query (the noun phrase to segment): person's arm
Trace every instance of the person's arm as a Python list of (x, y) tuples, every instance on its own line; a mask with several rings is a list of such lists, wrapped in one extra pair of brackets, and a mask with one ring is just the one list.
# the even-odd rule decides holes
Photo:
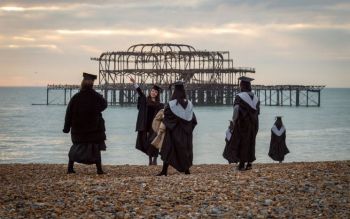
[(132, 82), (134, 87), (140, 96), (145, 96), (138, 84), (136, 82), (134, 78), (130, 77), (129, 78), (131, 82)]
[(70, 111), (72, 111), (71, 107), (72, 109), (72, 104), (73, 100), (72, 102), (73, 98), (69, 103), (66, 110), (65, 119), (63, 131), (65, 133), (69, 133), (71, 126), (71, 118), (72, 120), (71, 116), (72, 112)]

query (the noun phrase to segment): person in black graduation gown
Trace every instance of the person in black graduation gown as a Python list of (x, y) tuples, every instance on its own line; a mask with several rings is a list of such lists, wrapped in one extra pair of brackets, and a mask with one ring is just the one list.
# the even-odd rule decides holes
[(193, 131), (197, 123), (196, 117), (193, 111), (193, 106), (191, 101), (187, 100), (183, 82), (176, 82), (174, 91), (170, 102), (165, 106), (163, 122), (166, 128), (163, 144), (160, 152), (163, 163), (163, 167), (161, 172), (157, 176), (167, 175), (168, 166), (170, 165), (180, 172), (184, 172), (186, 174), (190, 174), (190, 167), (192, 166), (193, 156)]
[(232, 121), (233, 125), (232, 135), (229, 142), (226, 146), (224, 150), (223, 157), (229, 161), (229, 163), (235, 163), (239, 162), (238, 170), (247, 170), (252, 168), (252, 162), (256, 159), (255, 154), (255, 148), (256, 136), (258, 131), (259, 125), (258, 116), (260, 112), (260, 103), (257, 98), (254, 94), (251, 89), (251, 81), (254, 79), (243, 76), (239, 78), (240, 82), (240, 88), (241, 92), (236, 95), (234, 102), (234, 109)]
[(271, 129), (271, 138), (269, 151), (268, 155), (274, 160), (279, 161), (281, 164), (284, 159), (285, 155), (289, 153), (289, 151), (286, 144), (286, 130), (283, 124), (282, 119), (280, 116), (278, 116), (272, 128)]
[(75, 162), (86, 164), (96, 164), (97, 172), (99, 174), (103, 174), (101, 159), (101, 150), (106, 150), (105, 140), (106, 140), (104, 120), (101, 113), (107, 108), (107, 103), (103, 96), (96, 92), (93, 88), (93, 82), (98, 76), (86, 73), (83, 73), (83, 78), (80, 91), (72, 97), (67, 107), (63, 132), (67, 133), (71, 132), (71, 137), (73, 144), (70, 149), (69, 153), (68, 174), (75, 173), (73, 166)]
[(156, 137), (156, 133), (152, 130), (152, 123), (154, 118), (158, 112), (160, 110), (164, 108), (164, 104), (160, 102), (160, 92), (161, 90), (159, 86), (153, 85), (147, 97), (145, 95), (142, 91), (139, 86), (131, 76), (130, 80), (134, 85), (139, 96), (137, 104), (138, 114), (136, 125), (136, 131), (138, 132), (136, 142), (136, 148), (144, 153), (149, 156), (149, 165), (157, 165), (157, 158), (159, 153), (158, 149), (151, 145), (152, 140)]

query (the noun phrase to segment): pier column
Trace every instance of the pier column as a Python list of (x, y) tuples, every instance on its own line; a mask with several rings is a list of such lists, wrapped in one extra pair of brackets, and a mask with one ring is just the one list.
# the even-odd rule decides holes
[(280, 98), (279, 91), (277, 88), (276, 93), (276, 101), (277, 99), (276, 105), (279, 106), (280, 104)]
[(296, 105), (298, 108), (299, 104), (299, 98), (300, 94), (299, 96), (299, 91), (297, 88), (296, 93)]
[(122, 88), (119, 92), (119, 104), (122, 105), (124, 104), (124, 91)]
[(47, 96), (46, 105), (49, 105), (49, 88), (47, 88)]
[(318, 107), (320, 107), (320, 102), (321, 100), (320, 96), (321, 98), (320, 94), (321, 96), (320, 91), (319, 89), (317, 93), (318, 93)]
[(66, 89), (64, 89), (64, 105), (68, 105), (66, 103)]
[(281, 88), (280, 92), (281, 90), (281, 106), (283, 106), (283, 90)]
[(306, 105), (308, 108), (309, 104), (309, 90), (307, 90), (306, 93)]
[(290, 106), (292, 106), (292, 91), (290, 87), (289, 94), (290, 102)]

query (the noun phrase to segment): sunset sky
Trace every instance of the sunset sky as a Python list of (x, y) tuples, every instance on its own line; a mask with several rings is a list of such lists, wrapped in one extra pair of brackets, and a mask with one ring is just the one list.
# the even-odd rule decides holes
[(98, 74), (98, 63), (90, 60), (90, 57), (98, 57), (102, 52), (126, 50), (130, 45), (142, 43), (179, 43), (192, 45), (199, 50), (209, 50), (230, 51), (235, 66), (254, 67), (256, 71), (254, 83), (270, 85), (281, 84), (324, 85), (331, 87), (350, 87), (350, 1), (298, 0), (237, 1), (219, 0), (168, 0), (158, 0), (72, 1), (68, 0), (46, 1), (33, 0), (19, 1), (0, 0), (0, 86), (45, 86), (49, 84), (79, 84), (82, 71)]

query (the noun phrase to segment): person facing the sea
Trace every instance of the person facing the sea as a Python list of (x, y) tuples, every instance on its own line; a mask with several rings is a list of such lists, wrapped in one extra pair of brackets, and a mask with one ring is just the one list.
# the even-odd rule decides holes
[(158, 135), (153, 131), (152, 127), (152, 123), (154, 118), (158, 112), (160, 110), (164, 108), (164, 104), (160, 102), (160, 93), (161, 89), (158, 85), (153, 85), (147, 97), (142, 91), (138, 84), (136, 83), (135, 78), (129, 77), (131, 82), (133, 83), (136, 90), (139, 96), (137, 103), (138, 115), (136, 125), (136, 131), (138, 132), (136, 142), (136, 148), (146, 154), (149, 158), (149, 165), (157, 165), (157, 158), (159, 153), (158, 149), (151, 145), (152, 140)]
[(93, 84), (97, 76), (92, 74), (84, 73), (80, 91), (72, 97), (67, 107), (63, 132), (67, 133), (71, 132), (71, 138), (73, 143), (68, 154), (69, 158), (68, 169), (67, 174), (75, 173), (73, 166), (75, 162), (86, 164), (96, 164), (97, 172), (99, 174), (103, 174), (101, 158), (101, 150), (106, 150), (105, 139), (106, 141), (105, 127), (104, 120), (101, 113), (107, 108), (107, 101), (98, 93), (93, 88)]
[(190, 167), (192, 166), (193, 158), (193, 131), (197, 123), (196, 117), (193, 111), (193, 105), (190, 101), (186, 99), (186, 93), (184, 87), (184, 83), (180, 80), (174, 84), (175, 86), (171, 99), (167, 105), (165, 106), (163, 123), (165, 126), (165, 135), (160, 153), (163, 161), (163, 167), (161, 172), (156, 175), (158, 176), (167, 175), (168, 166), (170, 165), (180, 172), (184, 172), (186, 174), (190, 174)]
[(279, 161), (281, 164), (284, 159), (285, 155), (289, 153), (289, 151), (286, 144), (286, 130), (283, 124), (281, 116), (277, 116), (274, 124), (271, 129), (271, 138), (269, 151), (268, 155), (274, 160)]
[(252, 163), (255, 159), (255, 150), (256, 136), (258, 131), (259, 125), (258, 116), (260, 112), (260, 103), (256, 95), (252, 92), (251, 85), (251, 81), (254, 79), (243, 76), (239, 78), (240, 82), (240, 88), (241, 92), (236, 95), (234, 102), (234, 107), (232, 121), (232, 127), (230, 139), (224, 150), (223, 157), (229, 161), (229, 163), (235, 163), (239, 162), (238, 170), (244, 170), (248, 170), (252, 168)]

